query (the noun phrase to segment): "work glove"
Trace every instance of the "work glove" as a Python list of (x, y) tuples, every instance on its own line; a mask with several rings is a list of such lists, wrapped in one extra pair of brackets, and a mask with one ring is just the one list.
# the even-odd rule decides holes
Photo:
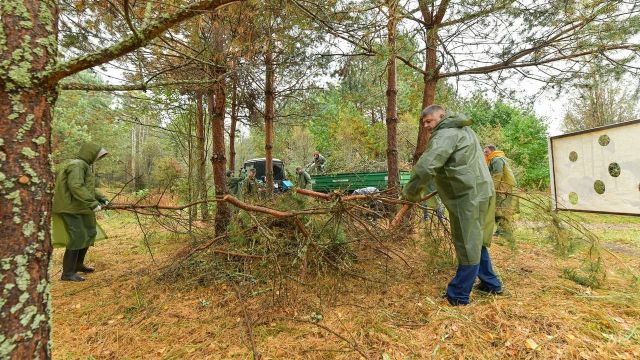
[(103, 206), (99, 205), (93, 209), (94, 212), (98, 212), (103, 209), (102, 208), (102, 207)]
[(101, 200), (98, 202), (104, 207), (108, 206), (109, 205), (109, 201), (105, 199)]

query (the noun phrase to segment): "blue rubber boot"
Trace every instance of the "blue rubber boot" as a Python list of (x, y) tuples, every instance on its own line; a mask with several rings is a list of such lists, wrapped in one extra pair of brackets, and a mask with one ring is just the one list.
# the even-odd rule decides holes
[(455, 276), (448, 285), (446, 295), (450, 304), (456, 306), (469, 304), (470, 300), (470, 294), (479, 271), (480, 265), (459, 265)]
[(480, 280), (480, 284), (476, 286), (477, 290), (485, 292), (492, 294), (501, 294), (503, 291), (501, 282), (493, 270), (491, 261), (488, 250), (484, 245), (481, 250), (481, 258), (479, 267), (478, 276)]

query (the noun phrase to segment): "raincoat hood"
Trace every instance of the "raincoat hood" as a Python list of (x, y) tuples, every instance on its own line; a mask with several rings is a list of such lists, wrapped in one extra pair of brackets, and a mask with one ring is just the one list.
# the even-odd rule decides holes
[(497, 157), (506, 157), (505, 153), (504, 152), (499, 150), (494, 150), (496, 151), (492, 151), (488, 156), (485, 156), (485, 159), (488, 166), (492, 160)]
[(90, 165), (99, 159), (103, 157), (109, 153), (105, 149), (98, 145), (94, 143), (84, 143), (81, 147), (78, 153), (78, 158)]
[(445, 117), (438, 123), (434, 129), (436, 131), (441, 129), (456, 128), (462, 128), (466, 126), (470, 126), (473, 124), (473, 120), (468, 116), (464, 114), (456, 113), (450, 113), (445, 115)]

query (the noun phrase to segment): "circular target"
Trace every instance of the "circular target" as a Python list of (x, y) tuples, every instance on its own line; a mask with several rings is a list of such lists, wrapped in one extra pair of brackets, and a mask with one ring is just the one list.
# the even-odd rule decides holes
[(578, 202), (578, 197), (577, 193), (573, 192), (571, 192), (568, 197), (569, 197), (569, 201), (571, 204), (576, 205)]
[(599, 194), (603, 194), (605, 191), (605, 185), (603, 181), (599, 180), (596, 180), (594, 184), (594, 190)]
[(619, 164), (614, 162), (614, 163), (609, 164), (608, 169), (609, 173), (612, 177), (616, 177), (620, 176), (621, 172), (621, 168)]
[(607, 135), (601, 135), (598, 140), (598, 142), (601, 146), (605, 146), (609, 145), (610, 141), (611, 141), (609, 136)]
[(569, 160), (572, 162), (576, 162), (578, 158), (578, 156), (577, 152), (573, 151), (569, 154)]

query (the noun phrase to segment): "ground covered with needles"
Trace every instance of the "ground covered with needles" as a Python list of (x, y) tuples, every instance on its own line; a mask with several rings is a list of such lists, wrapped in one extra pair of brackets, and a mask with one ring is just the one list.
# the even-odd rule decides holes
[[(354, 273), (340, 272), (330, 267), (301, 277), (296, 273), (279, 272), (277, 277), (260, 272), (260, 267), (237, 262), (233, 255), (219, 253), (193, 257), (176, 267), (177, 259), (193, 247), (192, 239), (159, 231), (145, 241), (136, 218), (127, 212), (102, 214), (100, 221), (110, 237), (89, 250), (87, 262), (98, 270), (81, 283), (60, 282), (62, 250), (55, 250), (52, 270), (53, 326), (53, 354), (55, 359), (293, 359), (464, 359), (640, 359), (640, 290), (634, 274), (640, 273), (640, 219), (597, 215), (583, 217), (588, 228), (601, 238), (606, 279), (598, 289), (584, 286), (567, 275), (567, 268), (580, 268), (585, 249), (575, 249), (561, 256), (552, 245), (540, 240), (540, 223), (520, 221), (516, 249), (498, 239), (491, 248), (494, 264), (506, 287), (506, 295), (488, 296), (474, 293), (471, 306), (452, 307), (439, 297), (455, 269), (451, 260), (435, 256), (420, 232), (402, 240), (386, 242), (385, 249), (402, 257), (387, 258), (372, 250), (363, 250), (352, 260)], [(224, 267), (227, 261), (236, 261), (234, 267)], [(254, 263), (262, 260), (248, 257)]]

